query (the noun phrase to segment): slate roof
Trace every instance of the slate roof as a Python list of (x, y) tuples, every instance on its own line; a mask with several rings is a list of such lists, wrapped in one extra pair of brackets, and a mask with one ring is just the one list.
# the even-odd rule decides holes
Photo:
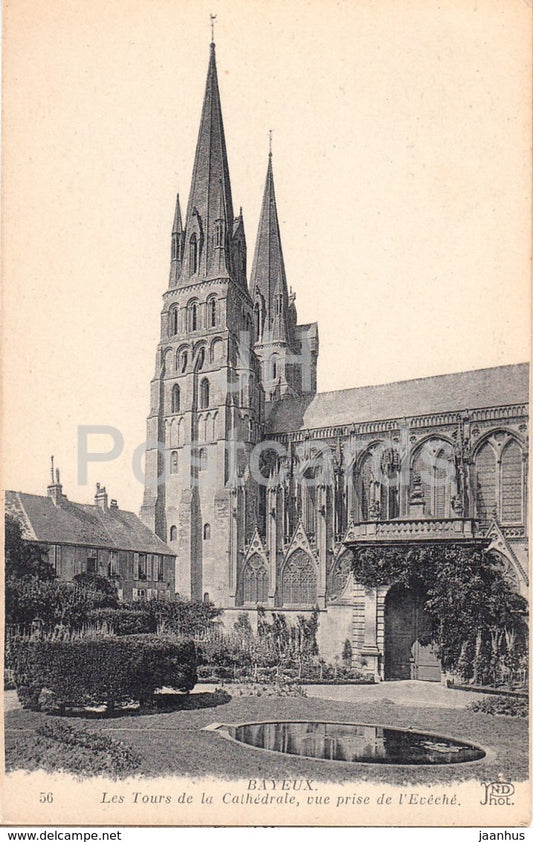
[(6, 491), (6, 512), (15, 515), (22, 523), (24, 537), (43, 542), (58, 544), (72, 544), (140, 552), (156, 553), (161, 555), (174, 556), (170, 548), (146, 527), (134, 513), (113, 508), (103, 509), (95, 505), (74, 503), (64, 498), (60, 506), (56, 506), (50, 497), (11, 491)]
[(287, 398), (273, 406), (267, 427), (267, 433), (272, 434), (331, 426), (353, 424), (453, 411), (527, 403), (529, 398), (529, 364), (523, 363), (385, 384), (321, 393), (313, 397)]

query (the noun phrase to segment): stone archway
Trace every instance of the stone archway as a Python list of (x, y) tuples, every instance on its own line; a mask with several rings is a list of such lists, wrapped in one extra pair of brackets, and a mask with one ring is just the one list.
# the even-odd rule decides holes
[(415, 590), (398, 585), (390, 587), (385, 599), (384, 680), (416, 679), (430, 681), (440, 681), (441, 677), (440, 663), (434, 653), (431, 646), (422, 645), (419, 639), (427, 628), (429, 620), (423, 609), (423, 602), (420, 594)]

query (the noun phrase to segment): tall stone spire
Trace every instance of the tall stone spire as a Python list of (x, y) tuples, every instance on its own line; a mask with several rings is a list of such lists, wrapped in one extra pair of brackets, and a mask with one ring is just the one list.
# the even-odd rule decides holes
[(289, 302), (275, 194), (272, 161), (272, 153), (270, 150), (255, 251), (250, 282), (250, 293), (256, 308), (260, 312), (259, 323), (258, 340), (268, 337), (278, 340), (291, 342), (292, 338), (288, 316)]
[(211, 42), (209, 65), (189, 198), (186, 216), (183, 256), (179, 286), (213, 277), (233, 277), (233, 259), (232, 236), (234, 222), (230, 181), (215, 58), (215, 44)]

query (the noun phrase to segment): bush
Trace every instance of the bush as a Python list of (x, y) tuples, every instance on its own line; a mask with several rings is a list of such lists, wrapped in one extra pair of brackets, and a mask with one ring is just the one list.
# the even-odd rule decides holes
[(44, 723), (37, 728), (35, 734), (21, 733), (13, 752), (6, 750), (6, 768), (10, 770), (18, 768), (54, 772), (61, 770), (83, 776), (101, 774), (113, 777), (121, 777), (137, 771), (140, 760), (137, 754), (121, 742), (110, 737), (76, 729), (64, 723), (55, 721)]
[[(107, 704), (108, 710), (112, 710), (116, 705), (138, 700), (141, 704), (149, 703), (156, 689), (165, 686), (188, 692), (194, 687), (197, 679), (197, 664), (195, 647), (192, 641), (180, 641), (174, 638), (146, 634), (116, 637), (105, 635), (68, 640), (32, 639), (19, 641), (13, 644), (14, 675), (19, 699), (23, 707), (38, 709), (41, 692), (46, 689), (54, 695), (53, 707), (59, 709), (69, 706), (79, 706)], [(47, 705), (52, 706), (49, 693)]]
[(495, 695), (477, 699), (468, 705), (468, 709), (477, 712), (493, 715), (500, 715), (516, 717), (528, 717), (528, 700), (523, 697), (516, 697), (504, 695)]
[(106, 626), (109, 631), (117, 635), (124, 635), (154, 633), (157, 629), (157, 622), (154, 616), (149, 613), (131, 609), (125, 609), (101, 608), (92, 610), (87, 613), (87, 623), (97, 627)]

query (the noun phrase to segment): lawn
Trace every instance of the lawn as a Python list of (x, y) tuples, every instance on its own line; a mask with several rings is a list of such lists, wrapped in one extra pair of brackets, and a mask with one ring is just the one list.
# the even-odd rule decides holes
[[(111, 737), (122, 742), (136, 758), (136, 773), (145, 776), (216, 776), (223, 779), (264, 778), (310, 778), (335, 782), (361, 780), (419, 784), (465, 780), (525, 780), (528, 774), (527, 719), (493, 716), (468, 710), (437, 707), (412, 707), (383, 700), (373, 703), (332, 701), (308, 697), (241, 697), (202, 692), (174, 698), (168, 710), (117, 715), (111, 718), (90, 718), (79, 716), (56, 716), (17, 709), (5, 714), (7, 770), (44, 767), (51, 771), (62, 769), (75, 772), (76, 766), (59, 751), (52, 751), (35, 730), (44, 723), (60, 722), (88, 734)], [(490, 757), (476, 765), (409, 768), (324, 761), (287, 756), (251, 748), (224, 739), (219, 733), (200, 730), (211, 723), (298, 719), (373, 723), (426, 731), (471, 741), (490, 751)]]

